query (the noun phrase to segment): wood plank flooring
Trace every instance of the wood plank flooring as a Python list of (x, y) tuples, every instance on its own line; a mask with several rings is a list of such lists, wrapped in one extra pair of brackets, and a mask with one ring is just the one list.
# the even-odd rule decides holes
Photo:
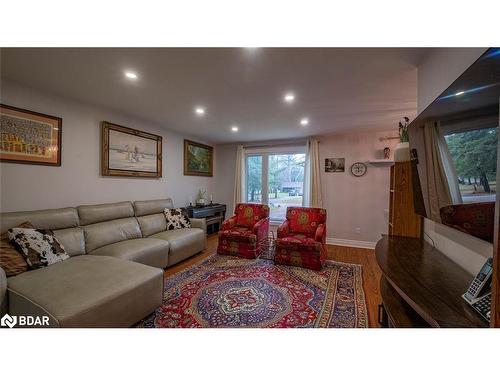
[[(378, 266), (375, 257), (375, 250), (354, 248), (340, 246), (328, 245), (328, 259), (341, 262), (359, 264), (363, 266), (363, 284), (368, 312), (370, 327), (379, 327), (377, 320), (377, 314), (378, 306), (381, 302), (380, 289), (380, 281), (381, 271)], [(208, 237), (207, 245), (207, 249), (196, 255), (165, 270), (165, 277), (168, 277), (189, 267), (200, 262), (209, 256), (216, 253), (217, 239), (217, 235), (212, 235)]]

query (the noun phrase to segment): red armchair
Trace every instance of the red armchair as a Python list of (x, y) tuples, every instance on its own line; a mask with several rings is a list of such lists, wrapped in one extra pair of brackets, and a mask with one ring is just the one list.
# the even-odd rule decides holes
[(261, 245), (263, 240), (268, 237), (269, 227), (269, 208), (267, 205), (255, 204), (247, 204), (239, 203), (235, 209), (234, 216), (224, 221), (218, 235), (218, 244), (217, 251), (219, 254), (240, 256), (246, 258), (255, 258), (261, 253), (262, 249)]
[(326, 242), (326, 210), (321, 208), (287, 207), (286, 219), (277, 231), (275, 262), (279, 264), (304, 267), (316, 270), (321, 270), (327, 255)]

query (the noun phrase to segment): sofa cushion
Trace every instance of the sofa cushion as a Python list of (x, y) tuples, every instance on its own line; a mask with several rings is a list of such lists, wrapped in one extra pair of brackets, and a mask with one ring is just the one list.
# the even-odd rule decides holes
[(79, 217), (80, 221), (80, 225), (87, 225), (95, 223), (130, 217), (134, 216), (134, 210), (131, 202), (125, 201), (127, 202), (122, 202), (106, 204), (92, 205), (82, 205), (77, 207)]
[(191, 224), (189, 219), (185, 211), (181, 208), (170, 209), (166, 208), (164, 212), (166, 219), (166, 226), (167, 230), (179, 229), (186, 228), (190, 228)]
[(141, 230), (143, 237), (147, 237), (153, 234), (166, 230), (166, 216), (162, 213), (154, 214), (137, 217)]
[(92, 255), (98, 255), (111, 256), (144, 264), (150, 266), (161, 268), (165, 268), (168, 263), (169, 243), (163, 240), (154, 238), (141, 238), (139, 239), (135, 239), (123, 241), (112, 244), (96, 249), (92, 253)]
[(177, 263), (205, 249), (205, 233), (202, 229), (196, 228), (185, 228), (183, 229), (179, 229), (161, 232), (148, 237), (151, 238), (157, 238), (169, 242), (170, 246), (168, 261), (169, 266)]
[(173, 204), (172, 199), (168, 198), (167, 199), (147, 200), (139, 201), (135, 201), (133, 204), (136, 217), (137, 216), (141, 216), (160, 213), (163, 213), (165, 208), (173, 208)]
[(9, 229), (18, 226), (22, 223), (29, 221), (36, 229), (49, 229), (51, 230), (75, 227), (79, 226), (79, 221), (77, 212), (75, 208), (62, 208), (60, 209), (55, 209), (31, 211), (4, 213), (0, 214), (0, 231), (3, 235)]
[(8, 230), (8, 234), (11, 241), (13, 241), (16, 247), (22, 254), (30, 268), (35, 269), (52, 265), (56, 263), (61, 262), (69, 258), (69, 257), (64, 248), (56, 238), (51, 230), (47, 230), (28, 228), (13, 228)]
[(127, 218), (108, 221), (89, 225), (83, 227), (85, 238), (86, 249), (87, 253), (104, 246), (110, 244), (126, 240), (137, 238), (141, 238), (142, 236), (139, 225), (135, 217)]
[(85, 246), (84, 233), (82, 228), (79, 227), (75, 228), (69, 228), (65, 229), (55, 230), (53, 232), (58, 241), (63, 245), (68, 255), (71, 256), (81, 255), (85, 254)]
[[(7, 277), (11, 277), (24, 272), (28, 270), (29, 266), (23, 256), (16, 248), (9, 238), (8, 233), (5, 233), (0, 236), (0, 266), (5, 272)], [(30, 222), (26, 222), (19, 225), (19, 227), (24, 228), (33, 228)]]
[(163, 285), (163, 271), (157, 268), (112, 257), (87, 255), (70, 258), (66, 261), (44, 268), (24, 273), (8, 279), (9, 313), (15, 315), (49, 316), (49, 325), (64, 327), (129, 327), (155, 310), (162, 303)]

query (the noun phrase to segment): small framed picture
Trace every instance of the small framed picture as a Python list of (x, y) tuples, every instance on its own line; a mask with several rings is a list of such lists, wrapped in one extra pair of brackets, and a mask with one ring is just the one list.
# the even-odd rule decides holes
[(326, 158), (325, 161), (325, 172), (329, 173), (332, 172), (344, 172), (345, 170), (345, 158)]
[(162, 137), (160, 136), (107, 122), (102, 122), (101, 157), (102, 176), (148, 177), (158, 178), (162, 177)]
[(200, 176), (213, 177), (213, 147), (188, 140), (184, 140), (184, 175), (195, 176)]
[(33, 164), (52, 166), (61, 166), (62, 120), (61, 118), (6, 105), (0, 104), (0, 161), (7, 162)]

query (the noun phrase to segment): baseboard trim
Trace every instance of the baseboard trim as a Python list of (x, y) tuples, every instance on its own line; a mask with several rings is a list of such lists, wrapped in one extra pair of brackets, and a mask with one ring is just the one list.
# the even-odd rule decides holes
[(375, 247), (376, 243), (374, 242), (362, 241), (345, 239), (333, 238), (327, 238), (325, 242), (329, 245), (335, 245), (342, 246), (359, 248), (368, 249), (375, 249)]

